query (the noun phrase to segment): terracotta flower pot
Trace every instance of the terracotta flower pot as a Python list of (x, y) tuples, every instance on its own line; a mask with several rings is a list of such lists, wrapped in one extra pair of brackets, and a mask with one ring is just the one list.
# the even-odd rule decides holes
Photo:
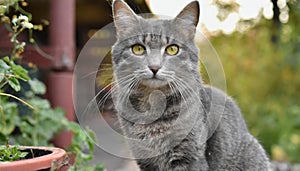
[(25, 159), (17, 161), (11, 162), (0, 163), (0, 171), (37, 171), (41, 170), (42, 171), (50, 170), (60, 171), (65, 169), (67, 167), (65, 167), (68, 163), (66, 152), (62, 149), (54, 147), (44, 147), (24, 146), (20, 146), (21, 151), (25, 151), (29, 153), (28, 154)]

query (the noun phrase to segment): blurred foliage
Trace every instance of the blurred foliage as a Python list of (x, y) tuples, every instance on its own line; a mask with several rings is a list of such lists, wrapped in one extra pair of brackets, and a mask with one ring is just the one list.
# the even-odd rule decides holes
[(217, 16), (220, 20), (220, 21), (224, 21), (228, 16), (230, 14), (233, 12), (237, 12), (239, 7), (239, 4), (236, 2), (232, 0), (227, 1), (219, 0), (212, 0), (212, 4), (216, 5), (216, 6), (219, 10)]
[[(103, 171), (105, 167), (101, 164), (90, 164), (89, 161), (93, 160), (94, 144), (97, 142), (95, 134), (91, 129), (87, 128), (86, 129), (84, 133), (79, 125), (73, 122), (69, 122), (68, 128), (74, 133), (72, 139), (72, 143), (68, 148), (69, 154), (73, 155), (75, 154), (76, 155), (75, 162), (76, 164), (72, 166), (67, 170), (70, 171)], [(82, 152), (84, 146), (85, 147), (86, 147), (89, 152), (90, 153), (86, 153)]]
[[(246, 32), (242, 33), (236, 32), (230, 35), (219, 35), (211, 38), (212, 43), (220, 55), (227, 81), (227, 93), (232, 96), (238, 103), (246, 119), (251, 132), (255, 136), (259, 139), (273, 160), (296, 162), (300, 162), (300, 63), (300, 1), (289, 1), (288, 5), (290, 9), (289, 17), (289, 21), (278, 28), (274, 27), (273, 21), (263, 19), (255, 26)], [(275, 32), (279, 39), (278, 43), (271, 40)]]
[(90, 165), (89, 161), (93, 159), (93, 153), (94, 151), (93, 144), (96, 138), (94, 133), (88, 129), (85, 133), (77, 123), (68, 121), (65, 116), (64, 111), (58, 108), (53, 109), (47, 99), (41, 98), (46, 92), (46, 86), (40, 81), (30, 74), (33, 71), (37, 71), (37, 68), (31, 63), (28, 64), (22, 61), (26, 43), (19, 40), (19, 36), (25, 31), (29, 31), (29, 43), (36, 43), (31, 34), (33, 30), (42, 30), (42, 25), (33, 25), (31, 22), (32, 15), (22, 8), (29, 4), (24, 0), (4, 0), (0, 2), (0, 24), (5, 26), (8, 32), (13, 47), (10, 55), (4, 57), (0, 56), (0, 142), (0, 156), (6, 161), (11, 161), (25, 156), (26, 154), (21, 152), (16, 146), (11, 146), (1, 147), (4, 144), (8, 141), (13, 145), (40, 146), (53, 146), (52, 141), (56, 134), (64, 130), (72, 131), (74, 135), (68, 151), (69, 154), (73, 154), (75, 157), (74, 165), (69, 168), (69, 170), (80, 171), (86, 170), (91, 171), (99, 171), (103, 170), (102, 164)]

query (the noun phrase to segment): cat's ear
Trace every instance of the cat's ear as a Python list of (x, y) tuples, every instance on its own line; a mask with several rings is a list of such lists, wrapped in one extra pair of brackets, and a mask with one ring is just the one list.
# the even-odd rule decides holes
[(126, 32), (127, 29), (134, 24), (137, 23), (138, 18), (137, 16), (129, 6), (122, 0), (114, 0), (112, 5), (114, 22), (117, 32), (118, 35), (122, 33), (122, 32)]
[(199, 20), (200, 10), (199, 2), (197, 1), (193, 1), (187, 5), (176, 17), (175, 19), (179, 19), (184, 21), (189, 24), (193, 24), (196, 27), (198, 23)]

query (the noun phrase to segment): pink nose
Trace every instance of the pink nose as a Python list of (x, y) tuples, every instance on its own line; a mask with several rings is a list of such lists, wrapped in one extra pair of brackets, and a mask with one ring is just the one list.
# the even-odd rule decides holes
[(157, 73), (160, 68), (158, 67), (149, 67), (149, 68), (153, 73), (155, 75)]

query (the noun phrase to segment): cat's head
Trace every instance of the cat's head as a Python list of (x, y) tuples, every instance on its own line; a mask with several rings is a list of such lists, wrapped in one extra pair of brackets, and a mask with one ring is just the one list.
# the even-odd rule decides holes
[(194, 39), (199, 17), (199, 4), (196, 0), (188, 4), (174, 19), (146, 19), (136, 15), (130, 8), (128, 5), (121, 0), (115, 0), (113, 3), (113, 11), (114, 19), (117, 35), (117, 40), (112, 49), (114, 73), (116, 80), (120, 82), (132, 79), (150, 88), (157, 88), (167, 86), (173, 83), (173, 85), (178, 86), (188, 85), (197, 82), (199, 83), (198, 60), (198, 50), (194, 42)]

